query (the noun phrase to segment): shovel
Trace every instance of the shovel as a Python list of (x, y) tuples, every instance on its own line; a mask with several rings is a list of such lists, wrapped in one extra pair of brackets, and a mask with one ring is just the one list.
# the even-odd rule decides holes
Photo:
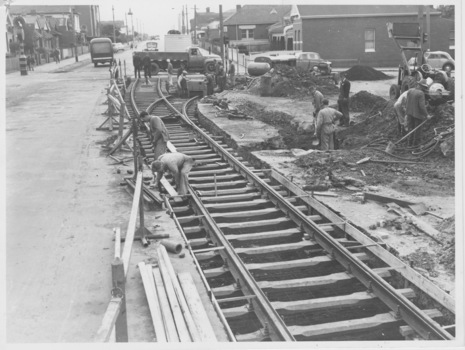
[(317, 146), (321, 143), (320, 142), (318, 135), (316, 133), (316, 117), (314, 113), (314, 125), (315, 133), (311, 138), (312, 146)]
[(425, 124), (427, 120), (425, 120), (415, 128), (412, 130), (399, 140), (394, 143), (390, 141), (389, 142), (385, 150), (386, 153), (392, 154), (395, 149), (396, 145), (405, 139), (418, 129), (424, 124)]

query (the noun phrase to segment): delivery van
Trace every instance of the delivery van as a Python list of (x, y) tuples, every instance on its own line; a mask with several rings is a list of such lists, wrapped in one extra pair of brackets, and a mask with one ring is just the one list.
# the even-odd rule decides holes
[(93, 38), (90, 43), (90, 49), (91, 59), (95, 67), (99, 63), (103, 64), (108, 62), (111, 65), (113, 61), (113, 57), (114, 51), (112, 45), (112, 41), (108, 38)]

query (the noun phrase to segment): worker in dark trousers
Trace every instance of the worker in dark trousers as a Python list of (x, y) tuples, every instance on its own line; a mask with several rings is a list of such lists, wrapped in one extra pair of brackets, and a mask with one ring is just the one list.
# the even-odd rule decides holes
[(144, 111), (140, 113), (140, 119), (144, 122), (149, 124), (151, 136), (151, 140), (153, 145), (154, 151), (154, 158), (156, 159), (167, 151), (167, 143), (169, 140), (169, 134), (164, 123), (163, 122), (160, 117), (156, 116), (152, 116)]
[(206, 93), (208, 95), (212, 95), (213, 93), (214, 83), (214, 79), (213, 75), (207, 72), (205, 72)]
[(219, 90), (219, 92), (223, 92), (225, 90), (226, 84), (226, 74), (224, 68), (222, 64), (219, 65), (219, 66), (217, 78), (217, 82)]
[(218, 81), (219, 69), (220, 64), (219, 63), (217, 60), (214, 60), (214, 64), (215, 80), (215, 86), (218, 86), (219, 85)]
[[(415, 88), (408, 90), (406, 104), (407, 126), (410, 131), (414, 129), (418, 126), (424, 121), (432, 118), (432, 116), (428, 114), (426, 107), (425, 96), (425, 91), (429, 88), (425, 79), (421, 79), (417, 84)], [(408, 141), (408, 146), (417, 146), (421, 142), (422, 132), (421, 128), (419, 128), (409, 136)]]
[(233, 60), (230, 60), (230, 64), (228, 72), (230, 80), (231, 88), (232, 89), (234, 88), (235, 84), (235, 77), (236, 69)]
[(339, 93), (338, 103), (338, 107), (339, 111), (343, 114), (343, 119), (342, 117), (341, 122), (342, 126), (349, 126), (350, 124), (349, 107), (349, 96), (351, 84), (350, 83), (347, 79), (345, 75), (346, 74), (341, 74), (340, 95)]
[(173, 66), (169, 59), (167, 59), (167, 68), (168, 78), (166, 84), (166, 89), (167, 93), (169, 93), (172, 82), (173, 68)]
[(191, 157), (182, 153), (166, 153), (160, 156), (156, 161), (152, 162), (151, 167), (152, 172), (156, 177), (156, 185), (161, 192), (161, 186), (160, 182), (165, 172), (169, 172), (173, 175), (177, 191), (179, 195), (184, 195), (188, 193), (188, 174), (195, 165), (195, 160)]
[(32, 56), (28, 55), (26, 60), (27, 64), (27, 70), (30, 71), (31, 71), (31, 57)]
[(188, 97), (187, 80), (188, 82), (187, 76), (187, 72), (185, 71), (184, 70), (180, 76), (179, 75), (178, 82), (178, 87), (180, 90), (178, 91), (179, 95), (179, 97), (184, 98)]
[(146, 84), (147, 85), (149, 85), (149, 78), (151, 78), (151, 63), (150, 58), (148, 55), (144, 57), (142, 61), (144, 70), (144, 76)]
[(141, 68), (141, 58), (139, 56), (135, 55), (133, 57), (133, 62), (135, 78), (141, 78), (140, 74)]

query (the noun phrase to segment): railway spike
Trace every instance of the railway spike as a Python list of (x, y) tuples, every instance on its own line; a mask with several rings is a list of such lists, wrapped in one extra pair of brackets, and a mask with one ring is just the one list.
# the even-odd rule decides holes
[(401, 309), (401, 306), (399, 305), (397, 305), (397, 311), (395, 313), (395, 318), (397, 319), (401, 319), (401, 311), (400, 313)]
[(241, 290), (242, 287), (241, 286), (240, 280), (238, 278), (236, 281), (236, 286), (234, 287), (238, 290)]
[(350, 262), (347, 267), (347, 271), (350, 275), (352, 272), (352, 270)]
[(252, 300), (250, 300), (247, 306), (247, 307), (249, 311), (253, 311), (254, 309), (253, 303)]
[(367, 286), (367, 291), (371, 293), (373, 291), (372, 282), (373, 281), (369, 281), (368, 288)]
[(264, 333), (265, 337), (269, 337), (270, 336), (270, 332), (268, 322), (265, 322)]

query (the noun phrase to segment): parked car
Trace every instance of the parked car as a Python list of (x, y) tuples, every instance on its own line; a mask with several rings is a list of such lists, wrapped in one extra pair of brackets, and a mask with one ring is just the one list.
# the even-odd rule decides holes
[[(455, 60), (451, 57), (449, 53), (441, 51), (426, 51), (424, 54), (424, 64), (427, 64), (433, 68), (442, 70), (446, 71), (450, 71), (455, 70)], [(413, 57), (409, 59), (408, 63), (410, 67), (417, 66), (417, 57)]]
[(114, 43), (112, 44), (114, 52), (124, 51), (125, 49), (124, 45), (121, 43)]
[(296, 67), (306, 70), (316, 70), (322, 74), (329, 75), (332, 69), (332, 62), (326, 60), (321, 58), (320, 54), (315, 52), (302, 52), (296, 54)]

